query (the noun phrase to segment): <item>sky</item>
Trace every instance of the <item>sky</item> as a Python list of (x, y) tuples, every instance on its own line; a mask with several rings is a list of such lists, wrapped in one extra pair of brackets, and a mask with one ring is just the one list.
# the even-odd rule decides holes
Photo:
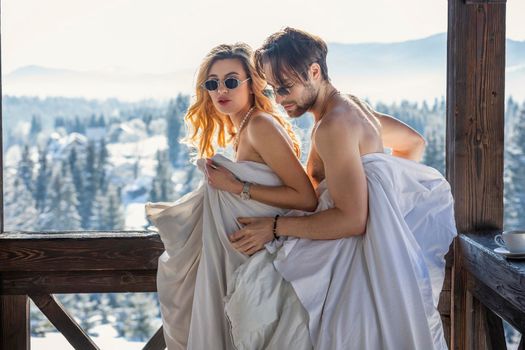
[[(2, 74), (5, 75), (22, 66), (31, 65), (79, 70), (99, 70), (162, 73), (196, 68), (206, 53), (216, 44), (243, 41), (255, 47), (259, 46), (268, 35), (286, 26), (297, 27), (319, 35), (329, 42), (351, 43), (368, 42), (394, 42), (420, 38), (443, 32), (447, 30), (447, 0), (345, 0), (269, 0), (249, 3), (244, 0), (219, 1), (213, 0), (185, 2), (170, 0), (1, 0)], [(525, 40), (525, 17), (525, 0), (507, 0), (507, 37), (517, 40)]]

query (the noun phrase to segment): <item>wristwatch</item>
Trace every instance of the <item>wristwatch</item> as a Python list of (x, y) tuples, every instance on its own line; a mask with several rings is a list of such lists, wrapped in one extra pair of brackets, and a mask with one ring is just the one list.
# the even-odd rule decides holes
[(251, 198), (250, 195), (249, 191), (250, 189), (251, 183), (246, 181), (243, 181), (243, 188), (241, 193), (240, 196), (242, 200), (248, 200)]

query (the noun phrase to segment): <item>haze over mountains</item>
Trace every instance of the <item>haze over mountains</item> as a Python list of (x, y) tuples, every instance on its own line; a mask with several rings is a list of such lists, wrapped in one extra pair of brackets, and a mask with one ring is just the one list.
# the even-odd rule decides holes
[[(446, 34), (442, 33), (421, 39), (395, 43), (329, 44), (328, 64), (330, 75), (335, 85), (344, 91), (352, 92), (375, 101), (391, 102), (405, 99), (414, 101), (431, 100), (445, 95), (446, 87)], [(148, 98), (159, 99), (168, 99), (174, 97), (178, 92), (192, 94), (194, 77), (199, 61), (194, 68), (162, 74), (146, 74), (119, 70), (93, 71), (79, 71), (32, 66), (26, 66), (9, 73), (3, 77), (3, 93), (9, 95), (57, 96), (95, 98), (103, 99), (113, 97), (130, 101), (135, 101)], [(507, 39), (506, 94), (520, 100), (525, 99), (525, 41), (516, 41)]]

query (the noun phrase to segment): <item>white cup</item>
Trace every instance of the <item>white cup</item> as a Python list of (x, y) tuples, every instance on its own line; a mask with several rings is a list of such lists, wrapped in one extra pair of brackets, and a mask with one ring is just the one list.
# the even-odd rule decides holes
[(512, 253), (525, 253), (525, 230), (514, 230), (512, 231), (506, 231), (501, 234), (495, 235), (494, 239), (497, 245), (501, 247), (505, 248)]

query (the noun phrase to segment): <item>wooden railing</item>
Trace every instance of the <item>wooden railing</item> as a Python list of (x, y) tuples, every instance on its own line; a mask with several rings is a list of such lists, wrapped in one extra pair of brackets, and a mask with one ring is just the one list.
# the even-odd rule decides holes
[[(0, 350), (30, 349), (29, 310), (29, 297), (35, 304), (75, 349), (99, 349), (96, 345), (53, 295), (59, 293), (138, 292), (155, 292), (157, 261), (164, 248), (157, 233), (151, 232), (75, 232), (35, 234), (31, 233), (9, 232), (0, 235)], [(157, 350), (166, 348), (161, 327), (146, 344), (143, 349)]]
[[(157, 232), (92, 232), (28, 233), (13, 232), (0, 235), (0, 296), (5, 300), (9, 300), (10, 310), (0, 309), (5, 344), (0, 349), (29, 349), (29, 297), (50, 321), (64, 336), (75, 349), (98, 349), (94, 343), (57, 300), (52, 294), (61, 293), (136, 292), (155, 292), (157, 261), (164, 249)], [(450, 340), (450, 327), (451, 279), (448, 273), (444, 284), (440, 302), (440, 309), (448, 343)], [(143, 349), (163, 349), (165, 345), (161, 327)]]
[[(500, 232), (465, 233), (460, 235), (456, 243), (456, 256), (455, 273), (459, 274), (455, 280), (459, 282), (455, 287), (455, 299), (464, 299), (468, 306), (466, 310), (470, 310), (469, 321), (464, 323), (461, 330), (465, 348), (474, 349), (506, 349), (505, 337), (501, 319), (505, 320), (522, 334), (525, 334), (525, 261), (508, 259), (493, 251), (497, 246), (494, 242), (493, 237)], [(518, 349), (525, 350), (525, 341), (523, 335)]]

